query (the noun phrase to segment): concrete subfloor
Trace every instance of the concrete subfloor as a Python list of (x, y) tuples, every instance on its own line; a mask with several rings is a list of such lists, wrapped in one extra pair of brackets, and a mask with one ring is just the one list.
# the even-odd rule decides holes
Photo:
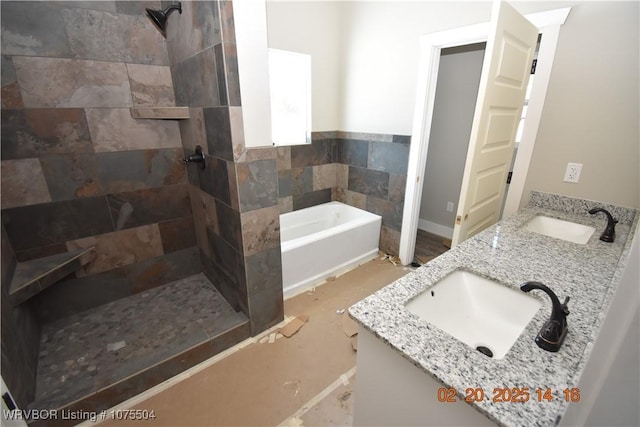
[(138, 397), (117, 408), (153, 411), (154, 419), (129, 421), (113, 420), (110, 410), (103, 426), (273, 426), (279, 425), (306, 426), (352, 425), (356, 355), (351, 340), (344, 332), (343, 317), (339, 312), (411, 271), (409, 267), (397, 266), (379, 257), (335, 279), (285, 301), (285, 317), (307, 315), (310, 319), (298, 332), (289, 338), (272, 332), (258, 337), (222, 358), (195, 373), (180, 380), (154, 394), (153, 390)]

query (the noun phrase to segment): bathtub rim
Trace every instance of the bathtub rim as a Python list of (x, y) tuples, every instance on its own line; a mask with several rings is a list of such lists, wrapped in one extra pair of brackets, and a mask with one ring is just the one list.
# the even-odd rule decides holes
[(333, 201), (285, 213), (280, 215), (281, 217), (285, 215), (296, 214), (300, 215), (300, 212), (305, 211), (307, 212), (319, 206), (334, 206), (345, 207), (348, 209), (357, 211), (362, 216), (348, 221), (348, 222), (317, 232), (285, 241), (281, 241), (281, 252), (285, 252), (293, 250), (317, 240), (317, 236), (322, 236), (331, 237), (354, 227), (376, 222), (382, 219), (381, 216), (365, 210), (337, 201)]

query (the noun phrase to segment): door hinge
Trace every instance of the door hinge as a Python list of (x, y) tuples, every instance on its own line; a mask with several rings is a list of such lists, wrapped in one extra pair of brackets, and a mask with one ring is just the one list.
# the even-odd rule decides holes
[(455, 220), (456, 225), (460, 225), (462, 221), (462, 218), (459, 214), (456, 218), (456, 222)]
[(512, 177), (513, 172), (509, 172), (508, 174), (507, 181), (507, 182), (505, 183), (510, 184)]
[(530, 74), (535, 74), (536, 69), (537, 65), (537, 59), (533, 59), (532, 63), (531, 70)]

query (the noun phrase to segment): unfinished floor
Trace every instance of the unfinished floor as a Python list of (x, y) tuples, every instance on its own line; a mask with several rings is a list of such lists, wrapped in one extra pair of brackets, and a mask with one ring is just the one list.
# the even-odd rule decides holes
[(271, 332), (250, 340), (223, 354), (159, 386), (119, 407), (153, 411), (155, 419), (130, 421), (105, 421), (102, 426), (249, 426), (304, 425), (308, 426), (351, 425), (356, 355), (351, 340), (344, 331), (345, 314), (339, 314), (351, 305), (411, 271), (409, 267), (397, 266), (380, 257), (316, 288), (285, 301), (285, 314), (288, 318), (304, 314), (310, 319), (290, 339)]

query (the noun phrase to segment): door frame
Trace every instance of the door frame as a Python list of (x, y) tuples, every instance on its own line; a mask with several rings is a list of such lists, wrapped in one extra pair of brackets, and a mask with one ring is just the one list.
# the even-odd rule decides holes
[[(420, 36), (420, 46), (417, 90), (412, 133), (407, 173), (407, 180), (399, 249), (400, 262), (405, 265), (410, 264), (413, 260), (422, 193), (422, 182), (425, 173), (440, 59), (441, 49), (486, 41), (488, 37), (490, 23), (487, 22)], [(561, 25), (565, 22), (571, 7), (525, 15), (525, 17), (537, 27), (542, 35), (538, 55), (538, 63), (522, 135), (515, 160), (512, 180), (507, 195), (503, 215), (508, 215), (517, 211), (523, 195), (526, 175), (532, 155), (538, 128), (544, 103)]]

